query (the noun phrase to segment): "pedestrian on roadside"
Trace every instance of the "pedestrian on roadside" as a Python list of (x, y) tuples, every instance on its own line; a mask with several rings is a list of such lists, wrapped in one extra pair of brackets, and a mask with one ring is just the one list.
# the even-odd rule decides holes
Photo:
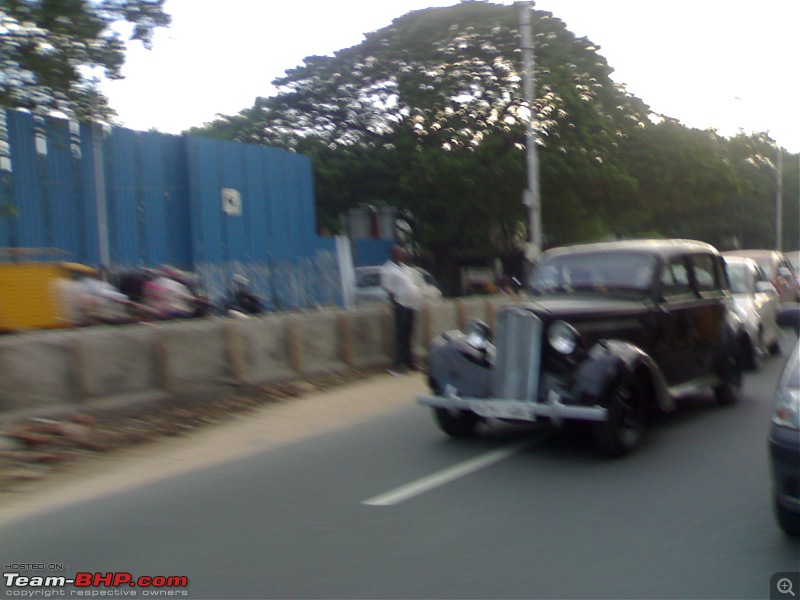
[(381, 268), (381, 285), (387, 292), (393, 308), (395, 325), (395, 370), (402, 373), (408, 370), (417, 370), (412, 350), (412, 339), (416, 314), (422, 305), (423, 295), (413, 269), (408, 264), (408, 253), (400, 246), (393, 246), (390, 251), (390, 258)]
[(227, 303), (227, 310), (236, 312), (245, 315), (256, 315), (263, 312), (263, 303), (259, 297), (251, 290), (249, 280), (241, 274), (235, 274), (232, 280), (233, 284), (229, 299)]
[(156, 320), (165, 320), (191, 317), (193, 311), (192, 304), (193, 297), (187, 287), (178, 281), (177, 271), (171, 267), (162, 266), (155, 277), (146, 283), (144, 287), (144, 301), (151, 319)]

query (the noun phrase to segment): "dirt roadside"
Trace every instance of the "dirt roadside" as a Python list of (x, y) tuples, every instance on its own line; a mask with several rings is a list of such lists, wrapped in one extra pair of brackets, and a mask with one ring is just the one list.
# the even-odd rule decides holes
[(7, 426), (0, 433), (0, 524), (66, 504), (131, 488), (149, 482), (242, 457), (277, 446), (367, 421), (380, 413), (414, 403), (414, 395), (425, 390), (423, 376), (419, 374), (396, 376), (374, 371), (340, 374), (311, 382), (294, 382), (276, 387), (263, 388), (254, 393), (193, 405), (184, 403), (161, 405), (136, 414), (93, 414), (77, 412), (56, 420), (46, 419), (29, 420)]

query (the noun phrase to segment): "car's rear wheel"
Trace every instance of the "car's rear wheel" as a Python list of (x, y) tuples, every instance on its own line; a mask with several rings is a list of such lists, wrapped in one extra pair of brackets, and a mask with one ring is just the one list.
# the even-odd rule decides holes
[(800, 513), (791, 511), (774, 499), (774, 509), (777, 523), (782, 530), (789, 535), (800, 536)]
[(478, 416), (472, 412), (460, 411), (453, 411), (448, 409), (438, 408), (434, 408), (434, 414), (437, 424), (442, 431), (453, 438), (465, 438), (473, 436), (480, 420)]
[(718, 404), (723, 406), (732, 405), (738, 400), (741, 391), (743, 366), (742, 363), (742, 351), (739, 349), (732, 351), (728, 354), (722, 367), (720, 375), (723, 382), (714, 389), (715, 397)]
[(639, 446), (643, 438), (647, 420), (647, 409), (646, 400), (641, 380), (635, 376), (630, 376), (617, 384), (613, 389), (609, 398), (608, 409), (608, 419), (594, 426), (594, 440), (602, 452), (609, 456), (616, 457), (626, 455)]

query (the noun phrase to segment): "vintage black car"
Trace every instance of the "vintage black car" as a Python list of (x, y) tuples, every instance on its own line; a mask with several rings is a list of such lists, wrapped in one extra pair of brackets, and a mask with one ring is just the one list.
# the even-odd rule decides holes
[(578, 421), (589, 422), (599, 447), (614, 457), (631, 452), (641, 441), (650, 410), (672, 411), (678, 398), (711, 388), (720, 404), (731, 404), (737, 399), (742, 379), (744, 330), (732, 308), (724, 262), (717, 251), (706, 243), (682, 240), (647, 240), (600, 243), (554, 249), (542, 254), (531, 277), (532, 301), (510, 303), (498, 309), (495, 333), (483, 322), (471, 321), (464, 331), (445, 332), (431, 342), (427, 372), (431, 394), (418, 397), (421, 403), (432, 407), (439, 427), (451, 437), (472, 436), (480, 422), (492, 419), (527, 422), (545, 419), (557, 425)]

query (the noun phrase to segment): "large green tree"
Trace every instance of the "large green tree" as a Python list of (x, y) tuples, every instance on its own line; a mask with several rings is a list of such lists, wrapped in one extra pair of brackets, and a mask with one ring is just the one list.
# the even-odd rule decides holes
[(773, 248), (776, 242), (776, 202), (778, 174), (778, 153), (782, 154), (782, 169), (783, 249), (800, 249), (800, 206), (798, 202), (800, 195), (800, 156), (791, 154), (777, 147), (767, 134), (740, 134), (726, 142), (726, 158), (741, 180), (739, 193), (728, 198), (722, 218), (727, 225), (728, 243), (751, 248)]
[(171, 19), (163, 10), (164, 0), (0, 0), (0, 107), (21, 108), (43, 113), (58, 111), (77, 119), (93, 118), (105, 120), (114, 114), (97, 86), (100, 77), (121, 78), (120, 70), (125, 58), (123, 29), (129, 30), (131, 39), (140, 40), (148, 47), (155, 28), (168, 25)]
[(688, 128), (673, 119), (664, 118), (661, 122), (641, 129), (624, 142), (621, 154), (627, 170), (638, 182), (639, 194), (647, 208), (643, 223), (643, 229), (668, 237), (700, 238), (718, 243), (730, 230), (730, 221), (735, 216), (725, 210), (730, 200), (741, 195), (742, 180), (727, 152), (727, 142), (714, 132)]
[[(547, 246), (613, 237), (651, 236), (698, 238), (723, 246), (733, 242), (769, 246), (774, 238), (774, 150), (759, 137), (727, 140), (713, 132), (688, 128), (668, 117), (654, 118), (646, 104), (610, 79), (613, 71), (590, 40), (575, 37), (560, 20), (545, 12), (534, 11), (537, 95), (533, 108), (524, 101), (518, 8), (468, 0), (454, 7), (425, 9), (402, 16), (387, 27), (367, 35), (363, 43), (326, 57), (310, 57), (275, 82), (280, 92), (274, 97), (258, 98), (252, 107), (192, 131), (223, 138), (278, 146), (310, 154), (314, 158), (320, 220), (328, 230), (336, 228), (341, 214), (359, 205), (395, 205), (414, 222), (415, 241), (441, 265), (453, 266), (459, 258), (481, 255), (503, 255), (519, 249), (526, 236), (527, 215), (521, 201), (526, 184), (524, 143), (527, 124), (533, 114), (541, 167), (542, 215)], [(787, 246), (797, 245), (796, 202), (786, 201), (784, 225)], [(786, 157), (785, 198), (796, 198), (796, 157)]]
[[(327, 57), (313, 57), (275, 82), (279, 95), (257, 99), (253, 107), (193, 132), (309, 152), (316, 160), (320, 216), (325, 223), (335, 223), (337, 213), (359, 204), (383, 203), (395, 206), (413, 216), (417, 242), (438, 256), (509, 251), (524, 238), (525, 215), (521, 202), (524, 186), (525, 128), (533, 113), (542, 159), (542, 186), (546, 190), (544, 215), (554, 242), (575, 238), (582, 225), (586, 236), (609, 232), (607, 217), (618, 203), (635, 204), (636, 183), (615, 162), (620, 142), (645, 123), (648, 107), (610, 79), (612, 70), (587, 39), (578, 39), (549, 13), (536, 11), (533, 16), (537, 59), (537, 99), (532, 108), (524, 101), (518, 8), (468, 0), (454, 7), (425, 9), (398, 18), (389, 26), (366, 36), (365, 42)], [(592, 193), (581, 194), (581, 186), (591, 186)], [(615, 223), (614, 230), (630, 225)]]

